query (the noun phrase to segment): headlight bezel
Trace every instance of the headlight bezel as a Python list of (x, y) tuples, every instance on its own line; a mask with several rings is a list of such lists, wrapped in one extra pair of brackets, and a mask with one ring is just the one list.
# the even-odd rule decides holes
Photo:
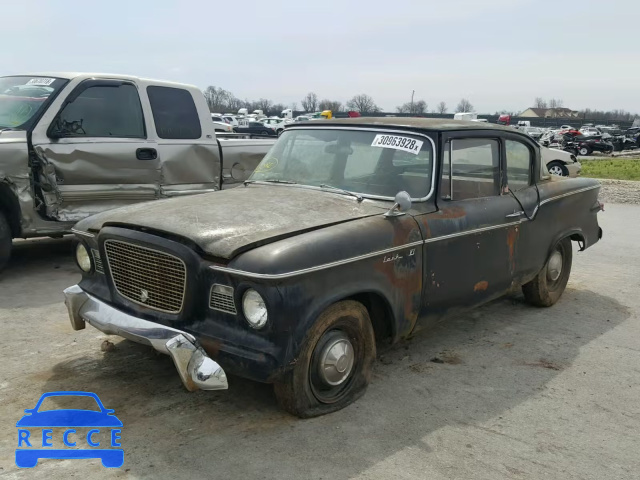
[[(91, 249), (82, 241), (78, 241), (75, 249), (74, 256), (76, 264), (80, 270), (84, 273), (88, 274), (93, 273), (95, 267), (91, 253)], [(86, 259), (89, 265), (88, 269), (84, 269), (79, 258), (79, 253), (81, 248), (83, 249), (86, 255)]]
[[(268, 307), (263, 295), (261, 295), (259, 291), (250, 287), (243, 292), (241, 298), (241, 310), (244, 318), (249, 327), (255, 330), (263, 330), (269, 323), (269, 318)], [(261, 303), (264, 310), (264, 318), (260, 318), (254, 323), (255, 315), (248, 315), (246, 304), (247, 301), (253, 301), (259, 303)], [(257, 295), (257, 300), (254, 296)]]

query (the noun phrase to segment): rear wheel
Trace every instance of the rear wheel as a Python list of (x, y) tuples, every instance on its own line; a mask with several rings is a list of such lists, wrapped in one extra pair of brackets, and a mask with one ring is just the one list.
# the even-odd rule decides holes
[(347, 406), (363, 395), (370, 381), (372, 368), (376, 353), (374, 333), (367, 310), (362, 304), (354, 301), (343, 301), (333, 305), (323, 312), (308, 332), (294, 367), (279, 381), (274, 386), (276, 396), (281, 407), (290, 413), (303, 418), (314, 417), (339, 410)]
[(572, 247), (570, 238), (565, 238), (556, 244), (549, 257), (545, 265), (535, 278), (527, 284), (523, 285), (522, 289), (526, 300), (533, 305), (541, 307), (549, 307), (556, 303), (564, 291), (568, 281), (570, 274), (572, 262)]
[(12, 245), (12, 232), (6, 217), (4, 213), (0, 212), (0, 272), (4, 269), (10, 257)]
[(561, 176), (568, 176), (569, 172), (566, 166), (560, 161), (553, 161), (546, 165), (550, 174)]
[(263, 135), (269, 135), (271, 134), (267, 131), (265, 130), (260, 133)]

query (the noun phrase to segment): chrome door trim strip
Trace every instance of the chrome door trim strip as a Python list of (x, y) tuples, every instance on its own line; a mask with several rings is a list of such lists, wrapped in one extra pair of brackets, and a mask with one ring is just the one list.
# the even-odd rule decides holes
[(280, 279), (287, 278), (304, 274), (328, 268), (355, 262), (360, 260), (378, 256), (408, 248), (422, 245), (425, 241), (421, 240), (399, 246), (386, 249), (324, 264), (294, 271), (278, 274), (264, 274), (249, 272), (221, 266), (212, 265), (209, 268), (213, 270), (241, 276), (259, 279)]
[(426, 244), (458, 237), (463, 236), (470, 235), (483, 232), (512, 226), (521, 224), (524, 220), (519, 220), (517, 221), (478, 228), (471, 230), (463, 231), (437, 237), (431, 238), (424, 240), (425, 245)]
[[(333, 267), (355, 262), (360, 260), (377, 256), (407, 248), (463, 236), (470, 235), (487, 231), (519, 225), (530, 220), (526, 218), (523, 218), (516, 221), (464, 231), (418, 241), (399, 246), (386, 249), (341, 260), (299, 270), (277, 274), (264, 274), (251, 272), (220, 266), (213, 265), (209, 267), (212, 270), (255, 279), (284, 279)], [(555, 200), (601, 187), (598, 185), (594, 185), (543, 200), (535, 209), (531, 219), (534, 219), (537, 212), (540, 206)]]

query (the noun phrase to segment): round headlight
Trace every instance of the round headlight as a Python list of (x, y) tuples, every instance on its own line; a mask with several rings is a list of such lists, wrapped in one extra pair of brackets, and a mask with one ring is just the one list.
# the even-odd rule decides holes
[(76, 260), (79, 267), (85, 272), (90, 272), (92, 267), (91, 259), (87, 250), (83, 243), (79, 243), (76, 249)]
[(267, 322), (268, 317), (266, 305), (263, 299), (258, 292), (252, 289), (249, 289), (244, 293), (242, 302), (244, 315), (251, 327), (258, 329), (263, 327)]

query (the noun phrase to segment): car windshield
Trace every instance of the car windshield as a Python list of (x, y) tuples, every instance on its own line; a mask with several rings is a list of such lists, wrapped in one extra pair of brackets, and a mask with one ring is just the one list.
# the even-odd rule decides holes
[(39, 112), (44, 108), (52, 94), (56, 92), (65, 84), (66, 80), (42, 77), (21, 77), (0, 77), (0, 128), (26, 129), (30, 127), (31, 121), (37, 118)]
[(395, 133), (357, 129), (352, 130), (310, 128), (285, 130), (248, 180), (293, 183), (323, 188), (329, 186), (369, 196), (393, 199), (398, 192), (407, 191), (413, 199), (423, 198), (430, 192), (432, 180), (433, 154), (431, 143), (427, 138), (409, 133)]
[(39, 412), (62, 409), (76, 409), (81, 410), (102, 411), (94, 398), (89, 396), (65, 395), (56, 395), (54, 396), (49, 396), (44, 398), (38, 409)]

